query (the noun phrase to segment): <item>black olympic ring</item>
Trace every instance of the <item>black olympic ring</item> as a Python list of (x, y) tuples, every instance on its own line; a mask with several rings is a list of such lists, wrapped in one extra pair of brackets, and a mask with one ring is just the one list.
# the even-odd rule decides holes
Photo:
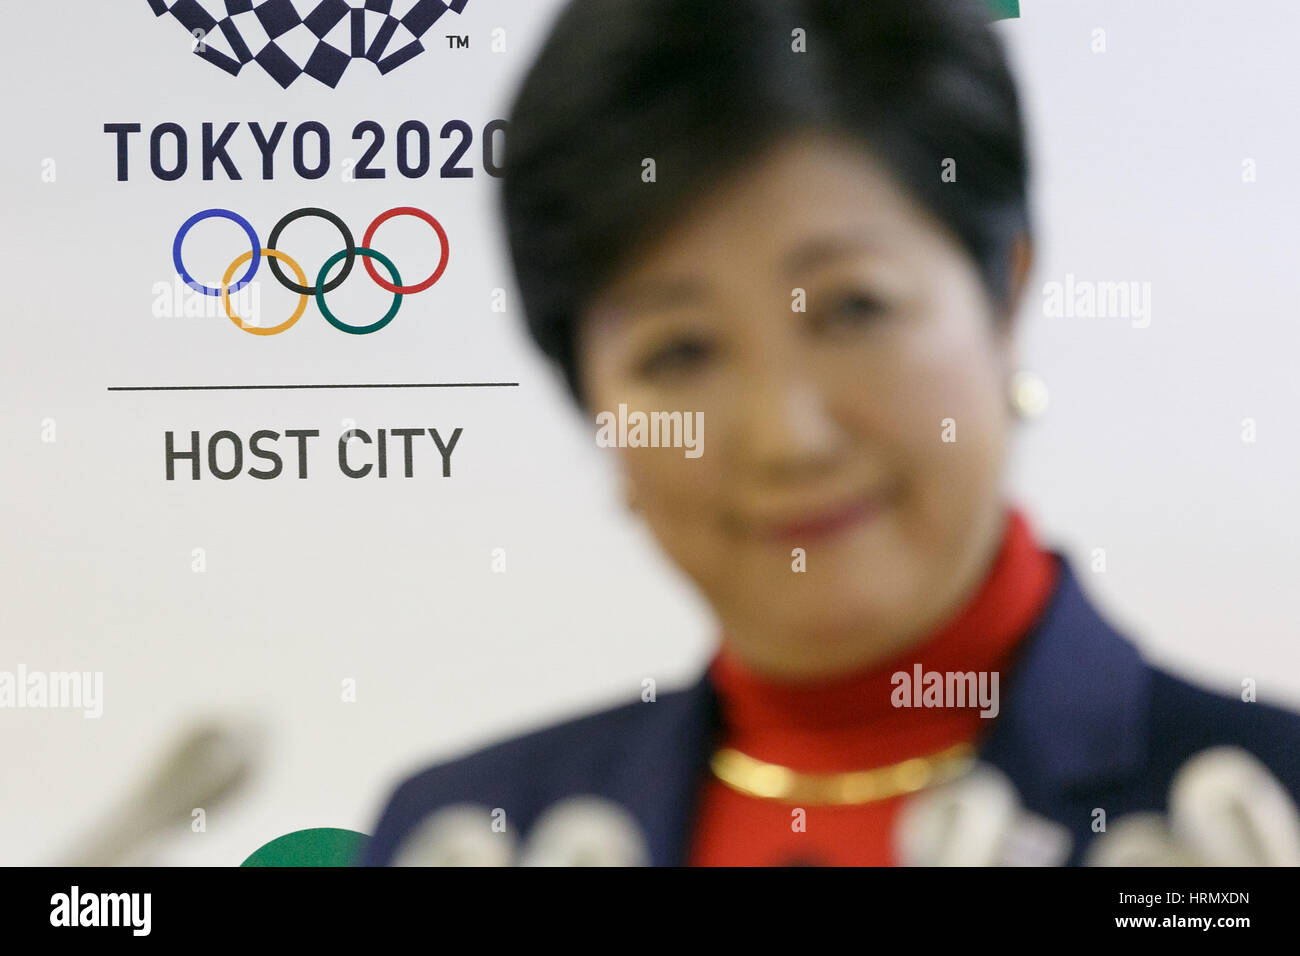
[[(325, 219), (336, 227), (341, 233), (345, 242), (345, 257), (342, 270), (336, 277), (325, 284), (323, 292), (331, 292), (344, 282), (350, 273), (356, 259), (356, 249), (354, 238), (345, 222), (337, 215), (327, 210), (317, 207), (302, 207), (287, 214), (276, 223), (269, 236), (267, 245), (268, 249), (274, 249), (283, 229), (289, 224), (298, 219), (308, 217), (317, 217)], [(301, 295), (313, 296), (317, 294), (317, 286), (306, 286), (290, 281), (285, 275), (278, 261), (272, 257), (268, 257), (271, 270), (282, 286)]]

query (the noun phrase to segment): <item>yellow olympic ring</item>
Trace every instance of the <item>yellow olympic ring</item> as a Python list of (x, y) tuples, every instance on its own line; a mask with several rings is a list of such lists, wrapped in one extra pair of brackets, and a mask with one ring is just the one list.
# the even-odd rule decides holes
[[(220, 291), (226, 314), (238, 327), (247, 332), (258, 335), (273, 335), (281, 333), (295, 324), (305, 311), (309, 296), (301, 293), (298, 306), (289, 318), (278, 326), (270, 327), (251, 326), (233, 311), (229, 298), (229, 288), (235, 273), (240, 266), (251, 259), (254, 254), (251, 250), (243, 253), (231, 263), (222, 279)], [(295, 273), (299, 285), (305, 287), (307, 280), (303, 270), (297, 262), (286, 254), (276, 249), (262, 248), (259, 254), (276, 258), (286, 263)]]

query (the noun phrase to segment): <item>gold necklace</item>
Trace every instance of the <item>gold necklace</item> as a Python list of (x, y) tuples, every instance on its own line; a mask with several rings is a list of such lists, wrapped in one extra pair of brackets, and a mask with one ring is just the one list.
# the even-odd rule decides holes
[(848, 805), (865, 804), (916, 791), (945, 782), (965, 773), (974, 764), (974, 749), (970, 743), (959, 743), (936, 753), (866, 770), (822, 774), (804, 773), (782, 765), (765, 762), (731, 748), (718, 749), (711, 758), (710, 765), (715, 776), (728, 787), (746, 795), (797, 805)]

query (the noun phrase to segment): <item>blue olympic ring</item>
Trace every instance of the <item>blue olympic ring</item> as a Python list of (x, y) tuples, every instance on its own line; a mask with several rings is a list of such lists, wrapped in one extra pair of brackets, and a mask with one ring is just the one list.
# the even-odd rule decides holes
[(222, 289), (203, 285), (193, 278), (185, 268), (182, 259), (182, 244), (187, 233), (195, 224), (210, 218), (224, 218), (232, 220), (243, 228), (250, 240), (253, 252), (252, 258), (244, 276), (229, 288), (229, 292), (236, 292), (249, 283), (257, 271), (261, 260), (261, 243), (252, 225), (248, 220), (231, 210), (216, 208), (212, 208), (198, 212), (185, 221), (178, 231), (174, 240), (172, 252), (174, 266), (186, 285), (195, 290), (211, 296), (222, 296)]

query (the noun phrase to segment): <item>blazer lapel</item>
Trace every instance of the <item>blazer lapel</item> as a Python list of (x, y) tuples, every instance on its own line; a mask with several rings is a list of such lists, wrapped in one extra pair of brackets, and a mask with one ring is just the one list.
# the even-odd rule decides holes
[(618, 757), (616, 779), (607, 782), (608, 793), (637, 819), (647, 841), (653, 866), (675, 866), (686, 865), (699, 791), (708, 767), (718, 721), (715, 692), (704, 674), (687, 688), (662, 696), (657, 702), (640, 704), (645, 711), (635, 733), (623, 741), (623, 751)]
[(1013, 780), (1027, 807), (1047, 809), (1059, 802), (1060, 793), (1086, 781), (1094, 784), (1118, 780), (1139, 770), (1147, 759), (1147, 705), (1151, 672), (1134, 645), (1110, 626), (1094, 609), (1065, 556), (1053, 551), (1061, 570), (1055, 592), (1036, 628), (1026, 638), (1008, 680), (1001, 711), (980, 750), (980, 757), (1003, 770)]

